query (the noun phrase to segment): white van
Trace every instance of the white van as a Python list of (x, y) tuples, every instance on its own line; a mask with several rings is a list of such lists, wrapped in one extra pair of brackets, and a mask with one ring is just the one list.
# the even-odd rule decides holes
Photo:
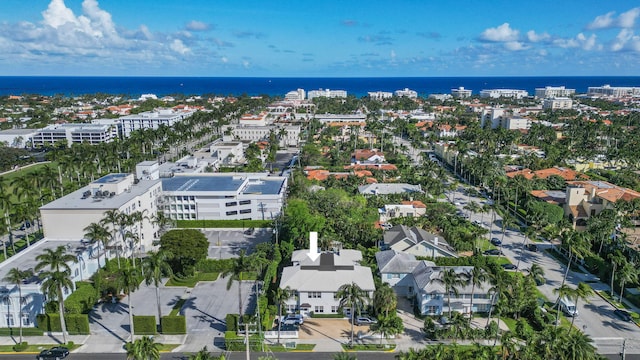
[(576, 316), (578, 315), (578, 311), (576, 307), (575, 303), (568, 298), (566, 297), (562, 297), (560, 301), (560, 309), (568, 316)]

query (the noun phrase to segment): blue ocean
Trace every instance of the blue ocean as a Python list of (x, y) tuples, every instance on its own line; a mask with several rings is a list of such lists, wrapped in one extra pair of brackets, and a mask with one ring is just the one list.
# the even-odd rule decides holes
[(550, 86), (563, 86), (574, 89), (579, 93), (586, 93), (588, 87), (608, 84), (612, 86), (640, 86), (640, 76), (628, 77), (608, 77), (604, 76), (590, 77), (429, 77), (335, 78), (261, 78), (239, 77), (35, 77), (9, 76), (0, 78), (0, 95), (22, 95), (29, 94), (74, 96), (99, 93), (121, 95), (136, 98), (143, 94), (155, 94), (159, 96), (182, 94), (187, 95), (259, 95), (282, 96), (288, 92), (300, 88), (307, 90), (324, 89), (346, 90), (348, 94), (358, 97), (366, 96), (369, 91), (392, 91), (407, 88), (417, 91), (422, 96), (438, 93), (449, 93), (452, 88), (464, 87), (472, 90), (475, 95), (483, 89), (505, 88), (526, 90), (533, 94), (535, 88)]

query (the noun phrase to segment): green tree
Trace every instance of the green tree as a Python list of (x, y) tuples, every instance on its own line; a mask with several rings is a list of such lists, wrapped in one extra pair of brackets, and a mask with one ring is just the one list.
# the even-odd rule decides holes
[(45, 269), (40, 275), (43, 280), (41, 287), (44, 294), (50, 299), (56, 299), (58, 303), (59, 313), (63, 337), (63, 342), (66, 343), (67, 332), (64, 317), (65, 312), (63, 290), (72, 290), (74, 285), (71, 279), (71, 269), (68, 263), (74, 263), (78, 261), (74, 255), (66, 253), (66, 246), (59, 246), (54, 250), (45, 248), (43, 253), (35, 257), (38, 262), (34, 268), (34, 272), (38, 272)]
[(282, 320), (283, 319), (282, 314), (282, 308), (285, 304), (287, 300), (289, 300), (292, 296), (292, 290), (288, 286), (283, 289), (281, 288), (276, 288), (274, 296), (274, 301), (278, 308), (278, 332), (277, 345), (281, 344), (280, 343), (280, 336)]
[(452, 315), (451, 300), (451, 295), (452, 293), (457, 296), (459, 295), (458, 288), (467, 284), (469, 280), (466, 274), (456, 272), (454, 267), (450, 267), (443, 270), (440, 277), (435, 280), (444, 285), (447, 296), (447, 305), (449, 312), (449, 318), (450, 320)]
[(466, 275), (469, 280), (469, 282), (472, 286), (471, 294), (470, 298), (470, 310), (469, 323), (470, 325), (473, 318), (473, 300), (476, 286), (481, 286), (485, 282), (487, 278), (485, 270), (479, 266), (474, 266), (472, 270)]
[(556, 322), (555, 326), (557, 327), (559, 324), (559, 318), (561, 310), (560, 307), (561, 299), (564, 297), (568, 298), (572, 298), (573, 297), (575, 292), (573, 288), (566, 284), (563, 284), (558, 288), (553, 289), (553, 293), (558, 294), (557, 302), (556, 300), (557, 309), (556, 318)]
[(225, 360), (225, 359), (224, 355), (218, 356), (216, 356), (212, 354), (208, 351), (207, 346), (204, 346), (201, 350), (196, 353), (189, 356), (189, 360)]
[(544, 270), (541, 266), (535, 263), (533, 263), (529, 269), (528, 272), (528, 276), (529, 276), (533, 279), (536, 284), (537, 285), (541, 285), (545, 283)]
[(160, 286), (163, 276), (168, 277), (172, 275), (172, 270), (167, 261), (171, 256), (171, 254), (163, 250), (155, 252), (151, 251), (148, 252), (146, 257), (142, 260), (142, 274), (145, 280), (146, 285), (154, 284), (156, 296), (158, 316), (158, 321), (160, 322), (162, 318), (160, 296)]
[(160, 360), (160, 344), (155, 342), (153, 338), (154, 337), (144, 336), (143, 337), (132, 342), (128, 342), (125, 346), (126, 348), (127, 360)]
[(255, 264), (253, 256), (247, 256), (246, 252), (243, 248), (240, 252), (238, 257), (232, 259), (232, 264), (230, 268), (222, 273), (222, 277), (227, 277), (228, 275), (227, 290), (230, 289), (234, 281), (238, 281), (238, 302), (239, 310), (238, 314), (242, 317), (243, 313), (242, 294), (242, 288), (241, 290), (242, 281), (247, 273), (255, 269)]
[(375, 291), (373, 295), (373, 305), (377, 316), (378, 315), (383, 315), (386, 317), (388, 317), (390, 313), (395, 313), (397, 305), (397, 297), (394, 291), (388, 283), (382, 283)]
[[(399, 331), (396, 320), (394, 319), (399, 319), (394, 313), (390, 316), (385, 316), (379, 317), (377, 323), (372, 326), (373, 333), (380, 334), (380, 345), (382, 345), (383, 339), (387, 339), (391, 336), (396, 335)], [(400, 318), (400, 323), (403, 321)]]
[(140, 276), (139, 269), (131, 267), (127, 267), (120, 270), (119, 276), (123, 287), (127, 294), (128, 302), (128, 307), (130, 327), (131, 338), (133, 339), (135, 333), (134, 330), (133, 314), (131, 300), (132, 294), (134, 290), (138, 289), (140, 282)]
[(19, 343), (22, 343), (23, 336), (22, 313), (22, 288), (21, 286), (24, 281), (30, 278), (34, 275), (32, 270), (21, 270), (16, 267), (9, 270), (7, 274), (4, 278), (4, 280), (16, 286), (18, 290), (19, 308), (18, 320), (19, 322)]
[(206, 258), (208, 252), (209, 242), (203, 233), (195, 229), (182, 229), (180, 230), (170, 230), (161, 237), (160, 244), (160, 249), (172, 254), (173, 255), (168, 261), (174, 273), (184, 276), (188, 276), (193, 274), (195, 269), (195, 264)]
[(638, 275), (639, 273), (637, 268), (631, 263), (627, 261), (618, 272), (618, 278), (620, 289), (619, 301), (622, 302), (625, 285), (634, 283), (638, 281)]
[(338, 353), (335, 353), (332, 357), (333, 360), (357, 360), (357, 359), (356, 355), (346, 352), (342, 352)]
[(353, 345), (354, 335), (354, 331), (355, 313), (361, 309), (365, 304), (367, 300), (368, 296), (366, 292), (360, 288), (357, 284), (353, 283), (341, 285), (336, 294), (336, 297), (340, 299), (340, 306), (344, 308), (345, 307), (349, 307), (351, 316), (351, 332), (350, 345)]
[[(593, 296), (594, 292), (592, 288), (588, 285), (586, 283), (580, 282), (575, 290), (573, 290), (573, 295), (575, 299), (575, 304), (577, 308), (579, 300), (583, 300), (588, 303), (589, 297)], [(576, 316), (572, 317), (571, 327), (569, 331), (570, 333), (573, 328)]]
[(106, 249), (109, 242), (111, 236), (107, 228), (100, 224), (93, 222), (83, 229), (85, 231), (84, 235), (90, 242), (92, 244), (98, 243), (97, 251), (98, 251), (97, 257), (98, 263), (98, 267), (102, 268), (100, 261), (100, 245), (102, 245), (105, 250), (105, 264), (106, 262)]

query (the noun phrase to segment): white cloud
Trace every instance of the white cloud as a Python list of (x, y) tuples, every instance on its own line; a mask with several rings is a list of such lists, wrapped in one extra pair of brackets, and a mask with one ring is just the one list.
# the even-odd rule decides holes
[(504, 47), (508, 50), (513, 51), (518, 51), (527, 49), (527, 48), (522, 42), (516, 41), (512, 41), (504, 43)]
[(489, 28), (483, 31), (480, 36), (480, 40), (495, 42), (507, 42), (518, 41), (519, 31), (514, 29), (511, 29), (509, 23), (505, 23), (495, 28)]
[(211, 29), (211, 25), (200, 21), (194, 20), (193, 20), (188, 23), (187, 23), (185, 27), (187, 30), (194, 31), (206, 31)]
[(538, 34), (533, 30), (531, 30), (527, 32), (527, 39), (531, 42), (539, 42), (544, 41), (550, 39), (551, 36), (547, 33), (546, 32), (544, 33)]
[(186, 53), (190, 52), (190, 49), (179, 39), (174, 39), (172, 43), (170, 44), (170, 48), (174, 51), (182, 55), (186, 54)]
[(561, 39), (557, 39), (552, 42), (555, 45), (562, 48), (580, 48), (587, 51), (592, 50), (599, 50), (603, 47), (597, 43), (597, 38), (595, 34), (590, 35), (592, 36), (586, 37), (583, 33), (579, 33), (575, 38)]
[(621, 29), (621, 30), (611, 44), (611, 50), (616, 52), (623, 50), (628, 50), (638, 52), (640, 52), (640, 36), (634, 34), (633, 30), (627, 29)]
[(391, 50), (390, 53), (390, 57), (392, 62), (395, 61), (397, 56), (395, 50)]
[(640, 17), (640, 7), (636, 7), (629, 10), (625, 12), (620, 14), (616, 19), (614, 10), (603, 15), (598, 16), (591, 22), (585, 27), (590, 30), (594, 30), (612, 28), (618, 27), (619, 28), (631, 28), (635, 26), (635, 22), (638, 17)]

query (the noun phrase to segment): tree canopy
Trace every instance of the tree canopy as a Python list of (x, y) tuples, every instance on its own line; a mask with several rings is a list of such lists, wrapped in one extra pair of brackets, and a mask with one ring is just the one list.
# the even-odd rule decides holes
[(174, 256), (167, 260), (175, 274), (180, 275), (189, 275), (193, 274), (195, 266), (199, 261), (206, 258), (209, 246), (209, 242), (201, 231), (193, 229), (185, 229), (181, 230), (170, 230), (161, 237), (160, 244), (161, 250), (169, 252)]

